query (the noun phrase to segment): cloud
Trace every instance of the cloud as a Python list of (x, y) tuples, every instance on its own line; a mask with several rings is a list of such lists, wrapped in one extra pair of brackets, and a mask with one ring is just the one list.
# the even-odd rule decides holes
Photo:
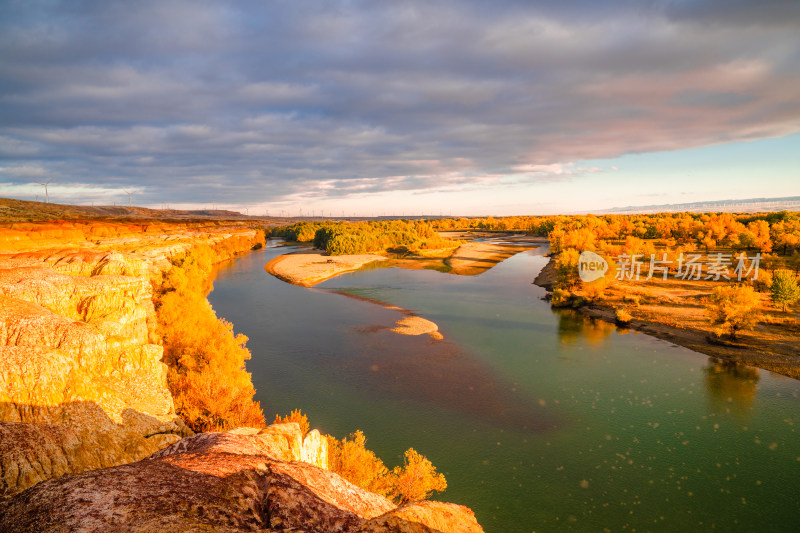
[[(273, 202), (295, 198), (343, 197), (395, 190), (431, 191), (449, 187), (499, 186), (509, 182), (565, 179), (601, 171), (579, 163), (633, 153), (672, 150), (792, 134), (800, 130), (800, 105), (795, 94), (800, 82), (800, 13), (794, 2), (701, 1), (597, 3), (585, 1), (558, 3), (450, 1), (440, 2), (229, 2), (47, 2), (0, 3), (0, 168), (36, 169), (63, 184), (80, 183), (110, 189), (139, 185), (141, 203)], [(27, 177), (18, 171), (0, 170), (0, 179), (19, 184)]]

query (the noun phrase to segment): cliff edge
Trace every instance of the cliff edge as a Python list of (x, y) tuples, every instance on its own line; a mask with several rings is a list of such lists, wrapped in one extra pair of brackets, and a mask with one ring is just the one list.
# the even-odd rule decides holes
[(10, 496), (51, 477), (137, 461), (192, 433), (176, 414), (156, 329), (152, 282), (171, 266), (170, 258), (186, 252), (198, 242), (211, 243), (256, 235), (254, 228), (193, 227), (176, 225), (126, 227), (125, 232), (97, 223), (67, 228), (30, 225), (0, 229), (0, 498)]
[(0, 504), (0, 530), (15, 533), (55, 530), (93, 532), (118, 531), (154, 532), (171, 531), (209, 531), (412, 532), (417, 533), (482, 532), (471, 510), (459, 505), (429, 501), (415, 502), (396, 507), (386, 498), (359, 488), (334, 473), (302, 460), (303, 456), (319, 456), (321, 439), (310, 438), (316, 431), (303, 438), (298, 423), (271, 425), (263, 430), (245, 428), (224, 432), (199, 434), (185, 438), (143, 460), (134, 463), (62, 477), (43, 482)]

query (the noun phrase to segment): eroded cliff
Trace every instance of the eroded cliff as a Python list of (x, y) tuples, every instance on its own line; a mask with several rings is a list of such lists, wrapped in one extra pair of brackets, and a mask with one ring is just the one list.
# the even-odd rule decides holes
[(165, 225), (158, 234), (143, 233), (123, 238), (82, 238), (82, 232), (54, 239), (50, 234), (38, 239), (12, 240), (20, 230), (5, 230), (5, 249), (0, 248), (0, 260), (0, 497), (12, 495), (36, 483), (60, 475), (137, 461), (191, 433), (175, 413), (162, 359), (163, 351), (156, 336), (152, 281), (171, 266), (170, 259), (200, 242), (214, 243), (235, 237), (254, 237), (255, 230), (248, 228), (195, 228)]
[(295, 423), (272, 425), (263, 430), (245, 428), (222, 433), (206, 433), (188, 437), (136, 463), (63, 477), (44, 482), (0, 504), (0, 530), (12, 532), (30, 532), (55, 529), (86, 532), (125, 531), (150, 532), (175, 531), (296, 531), (319, 532), (482, 532), (470, 510), (459, 505), (436, 502), (415, 502), (397, 507), (383, 497), (359, 488), (333, 473), (301, 460), (304, 455), (318, 455), (321, 451), (312, 449), (320, 439), (302, 439), (300, 427)]

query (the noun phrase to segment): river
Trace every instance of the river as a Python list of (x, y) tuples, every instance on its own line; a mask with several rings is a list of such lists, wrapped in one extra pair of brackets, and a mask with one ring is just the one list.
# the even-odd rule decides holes
[[(430, 270), (375, 268), (339, 276), (310, 289), (287, 284), (265, 273), (264, 263), (294, 248), (272, 246), (231, 261), (219, 268), (209, 299), (218, 315), (232, 322), (236, 332), (247, 335), (252, 358), (247, 365), (267, 416), (300, 408), (309, 416), (311, 426), (339, 437), (361, 428), (371, 449), (390, 467), (400, 463), (404, 449), (414, 447), (447, 476), (448, 490), (437, 498), (470, 506), (487, 532), (573, 531), (796, 531), (800, 520), (800, 381), (756, 369), (717, 365), (707, 357), (670, 343), (567, 312), (553, 312), (532, 280), (547, 261), (542, 248), (519, 253), (479, 276), (457, 276)], [(438, 324), (444, 340), (399, 335), (388, 330), (403, 314), (376, 304), (371, 299), (408, 309)]]

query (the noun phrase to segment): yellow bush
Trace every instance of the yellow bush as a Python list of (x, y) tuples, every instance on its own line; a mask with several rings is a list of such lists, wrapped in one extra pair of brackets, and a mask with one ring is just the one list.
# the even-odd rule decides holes
[(427, 499), (435, 491), (444, 491), (447, 487), (446, 478), (441, 474), (436, 472), (435, 468), (428, 459), (421, 455), (412, 448), (404, 453), (404, 467), (394, 467), (392, 474), (392, 485), (391, 496), (394, 501), (401, 504), (407, 502)]
[(332, 436), (327, 436), (329, 447), (328, 451), (329, 469), (361, 488), (386, 496), (398, 504), (427, 498), (435, 491), (444, 491), (447, 486), (445, 476), (437, 472), (431, 462), (412, 448), (408, 449), (404, 455), (404, 465), (396, 467), (390, 471), (373, 452), (365, 448), (365, 435), (359, 430), (340, 441)]
[(356, 485), (364, 489), (389, 497), (391, 490), (391, 486), (389, 478), (389, 471), (382, 461), (371, 451), (365, 448), (366, 439), (362, 431), (358, 430), (341, 440), (331, 436), (327, 436), (329, 469)]
[(280, 415), (276, 414), (274, 422), (276, 424), (281, 424), (294, 422), (299, 424), (302, 434), (305, 435), (309, 430), (309, 423), (306, 415), (302, 413), (300, 409), (294, 409), (289, 415), (282, 417)]
[(632, 319), (632, 315), (626, 310), (622, 308), (615, 309), (615, 318), (618, 323), (624, 324), (628, 324)]
[(754, 324), (757, 318), (757, 309), (760, 303), (760, 296), (752, 287), (744, 285), (729, 285), (715, 288), (707, 308), (711, 322), (715, 325), (718, 333), (724, 332), (728, 333), (731, 339), (735, 339), (738, 331), (748, 328)]
[(245, 369), (245, 361), (251, 357), (245, 345), (247, 338), (243, 335), (235, 335), (231, 324), (223, 319), (218, 319), (205, 297), (211, 286), (210, 273), (214, 262), (230, 257), (237, 250), (247, 250), (252, 246), (251, 242), (238, 240), (234, 243), (222, 243), (213, 248), (205, 245), (197, 246), (184, 256), (173, 261), (173, 268), (166, 273), (158, 290), (156, 305), (160, 336), (164, 347), (164, 361), (169, 367), (168, 382), (175, 403), (176, 411), (192, 430), (199, 432), (230, 429), (239, 426), (262, 427), (266, 425), (259, 403), (253, 400), (255, 392), (250, 376)]

